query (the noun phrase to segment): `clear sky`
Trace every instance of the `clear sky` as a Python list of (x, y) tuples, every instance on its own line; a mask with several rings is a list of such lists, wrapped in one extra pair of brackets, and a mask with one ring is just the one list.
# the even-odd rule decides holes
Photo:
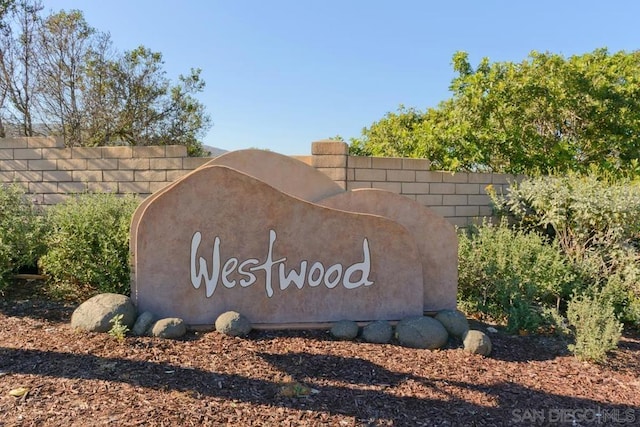
[(122, 51), (142, 45), (162, 53), (168, 77), (174, 78), (192, 68), (202, 68), (207, 87), (198, 98), (205, 104), (214, 124), (204, 139), (205, 144), (228, 150), (262, 148), (285, 154), (309, 154), (312, 141), (339, 135), (348, 140), (401, 104), (422, 109), (437, 106), (439, 102), (450, 97), (448, 87), (454, 75), (451, 64), (452, 55), (459, 50), (467, 51), (473, 67), (485, 56), (492, 61), (523, 61), (531, 50), (559, 53), (568, 56), (590, 52), (605, 46), (612, 52), (640, 50), (640, 3), (636, 0), (528, 1), (460, 0), (456, 1), (398, 0), (43, 0), (47, 11), (78, 9), (83, 11), (87, 22), (97, 29), (111, 34), (115, 47)]

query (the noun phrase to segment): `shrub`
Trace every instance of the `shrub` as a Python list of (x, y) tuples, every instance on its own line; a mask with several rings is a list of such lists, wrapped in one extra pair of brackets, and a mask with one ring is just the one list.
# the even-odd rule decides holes
[(507, 322), (508, 329), (513, 332), (520, 330), (534, 331), (552, 322), (548, 308), (559, 306), (561, 300), (569, 297), (574, 286), (574, 275), (564, 259), (557, 245), (546, 242), (544, 238), (536, 233), (527, 233), (511, 228), (503, 220), (499, 225), (485, 224), (459, 236), (459, 300), (466, 311), (485, 315), (496, 321)]
[(569, 174), (563, 177), (541, 177), (528, 179), (511, 187), (508, 197), (490, 192), (499, 213), (509, 215), (521, 229), (542, 231), (555, 240), (573, 266), (583, 282), (598, 289), (616, 290), (616, 312), (620, 317), (631, 321), (639, 316), (634, 312), (640, 304), (640, 289), (638, 285), (640, 253), (640, 182), (623, 179), (614, 180), (595, 174), (584, 176)]
[(11, 276), (13, 269), (13, 264), (11, 261), (11, 251), (9, 247), (3, 240), (0, 235), (0, 294), (10, 284), (11, 280)]
[(130, 290), (129, 265), (129, 232), (131, 217), (139, 201), (133, 196), (119, 197), (112, 194), (81, 194), (51, 208), (49, 212), (49, 218), (52, 230), (48, 239), (49, 250), (39, 263), (43, 272), (49, 276), (53, 291), (64, 297), (85, 297), (89, 294), (111, 292), (127, 294)]
[(616, 318), (612, 301), (603, 294), (597, 293), (591, 296), (587, 295), (576, 296), (568, 303), (567, 316), (575, 332), (575, 343), (568, 347), (579, 359), (596, 362), (604, 362), (607, 352), (616, 348), (622, 332), (622, 325)]
[(637, 243), (640, 233), (640, 182), (625, 180), (612, 181), (598, 176), (579, 176), (571, 174), (561, 177), (545, 177), (531, 178), (511, 186), (508, 198), (490, 191), (494, 203), (501, 213), (511, 215), (522, 225), (529, 228), (541, 227), (553, 234), (568, 255), (581, 249), (575, 245), (582, 247), (595, 246), (607, 243), (624, 244)]
[(619, 320), (629, 324), (640, 325), (640, 266), (637, 264), (629, 264), (625, 270), (617, 272), (609, 277), (601, 289), (603, 296), (610, 300), (612, 305)]
[(0, 185), (0, 292), (11, 284), (11, 277), (21, 269), (35, 269), (39, 257), (45, 252), (44, 237), (47, 228), (45, 219), (40, 209), (27, 198), (22, 188), (14, 183), (10, 185)]

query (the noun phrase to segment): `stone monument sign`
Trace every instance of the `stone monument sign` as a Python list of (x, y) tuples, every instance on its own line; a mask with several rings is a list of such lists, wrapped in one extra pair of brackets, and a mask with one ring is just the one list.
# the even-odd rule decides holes
[(150, 311), (161, 317), (179, 317), (192, 327), (212, 325), (221, 313), (232, 310), (242, 313), (253, 323), (264, 327), (329, 322), (345, 319), (359, 321), (396, 320), (430, 311), (455, 308), (457, 273), (457, 241), (451, 225), (416, 203), (395, 194), (382, 191), (346, 192), (317, 170), (292, 158), (258, 150), (246, 150), (225, 154), (187, 175), (145, 200), (134, 214), (131, 229), (132, 268), (132, 298), (139, 311)]

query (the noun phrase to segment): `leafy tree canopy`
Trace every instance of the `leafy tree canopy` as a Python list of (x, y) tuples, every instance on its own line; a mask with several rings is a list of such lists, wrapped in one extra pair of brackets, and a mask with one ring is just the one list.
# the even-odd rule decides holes
[(15, 2), (15, 0), (0, 0), (0, 28), (2, 27), (4, 15), (14, 6)]
[(456, 52), (453, 57), (453, 67), (457, 74), (449, 86), (453, 96), (436, 107), (422, 111), (403, 106), (363, 130), (361, 138), (351, 140), (350, 151), (357, 155), (422, 157), (431, 159), (435, 167), (453, 171), (460, 170), (534, 174), (570, 170), (586, 172), (595, 168), (619, 175), (640, 175), (640, 51), (610, 53), (604, 47), (587, 54), (566, 58), (559, 54), (532, 52), (523, 62), (491, 62), (484, 57), (474, 70), (465, 52)]
[(192, 69), (173, 83), (166, 76), (162, 55), (143, 46), (121, 53), (112, 46), (109, 34), (98, 31), (87, 23), (82, 12), (78, 10), (65, 11), (44, 15), (42, 3), (38, 0), (0, 0), (0, 137), (5, 136), (8, 128), (25, 136), (35, 136), (43, 133), (63, 137), (67, 146), (87, 146), (120, 144), (137, 145), (157, 145), (172, 144), (185, 145), (191, 155), (203, 154), (202, 145), (199, 139), (210, 126), (210, 119), (203, 104), (194, 97), (206, 87), (199, 69)]

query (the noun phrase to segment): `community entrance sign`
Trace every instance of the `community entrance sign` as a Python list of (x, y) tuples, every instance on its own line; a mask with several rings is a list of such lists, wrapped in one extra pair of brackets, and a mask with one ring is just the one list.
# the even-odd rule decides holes
[[(283, 324), (304, 324), (348, 319), (357, 321), (396, 320), (428, 311), (455, 308), (456, 277), (447, 279), (431, 271), (434, 267), (451, 275), (457, 265), (455, 255), (457, 246), (453, 227), (438, 217), (425, 216), (425, 208), (403, 197), (382, 191), (364, 192), (354, 198), (321, 173), (299, 161), (270, 152), (247, 150), (222, 155), (145, 200), (135, 213), (131, 229), (132, 267), (132, 297), (139, 311), (150, 311), (161, 317), (179, 317), (192, 326), (212, 325), (221, 313), (232, 310), (242, 313), (254, 324), (279, 327)], [(386, 212), (367, 207), (366, 199), (375, 204), (388, 202), (397, 207)], [(438, 253), (425, 256), (425, 243), (431, 240)], [(444, 235), (448, 243), (443, 245), (441, 227), (453, 233)], [(452, 260), (442, 260), (443, 255), (455, 254)], [(424, 226), (431, 219), (437, 226)]]

